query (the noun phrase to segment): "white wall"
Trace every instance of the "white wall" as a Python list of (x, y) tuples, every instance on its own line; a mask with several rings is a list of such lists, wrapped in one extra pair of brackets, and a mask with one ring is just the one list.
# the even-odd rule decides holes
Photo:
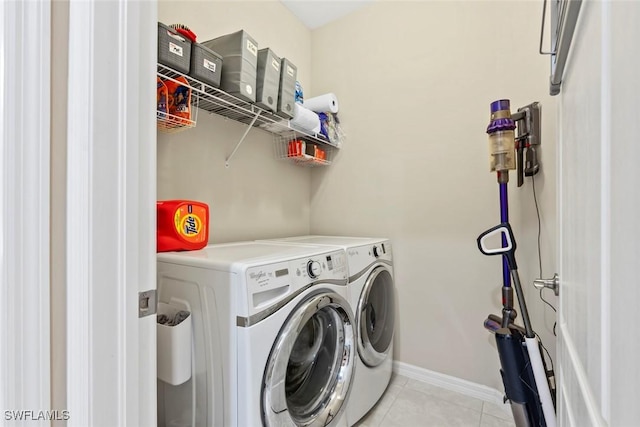
[[(52, 408), (67, 408), (66, 389), (66, 344), (66, 307), (66, 209), (67, 199), (66, 195), (67, 161), (67, 108), (56, 108), (56, 106), (67, 105), (68, 49), (69, 7), (68, 0), (51, 2), (52, 21), (51, 66), (52, 94), (51, 103), (51, 261), (51, 386)], [(66, 425), (66, 422), (53, 420), (51, 425)]]
[[(379, 235), (393, 239), (400, 328), (396, 336), (397, 360), (492, 387), (502, 389), (493, 337), (482, 326), (487, 313), (500, 313), (501, 260), (482, 256), (475, 245), (478, 234), (499, 222), (498, 188), (495, 175), (489, 172), (486, 129), (491, 101), (510, 97), (513, 110), (534, 101), (542, 102), (542, 173), (536, 176), (536, 187), (542, 213), (542, 251), (543, 275), (551, 277), (555, 271), (555, 142), (556, 100), (548, 96), (549, 60), (537, 54), (542, 3), (536, 2), (380, 2), (312, 32), (313, 91), (305, 97), (333, 91), (340, 100), (340, 118), (348, 139), (332, 166), (312, 173), (311, 232), (320, 234)], [(553, 312), (543, 306), (530, 282), (538, 275), (537, 222), (529, 178), (523, 188), (517, 190), (513, 173), (510, 186), (511, 220), (518, 242), (517, 258), (534, 325), (553, 355), (554, 351)], [(554, 303), (552, 292), (545, 294)]]
[[(499, 313), (501, 276), (500, 259), (482, 257), (474, 244), (478, 233), (499, 222), (498, 187), (488, 168), (486, 129), (491, 101), (510, 97), (513, 109), (537, 100), (543, 105), (543, 172), (535, 178), (542, 214), (542, 248), (544, 276), (551, 276), (555, 270), (555, 100), (548, 95), (548, 58), (537, 55), (541, 4), (530, 2), (380, 2), (310, 33), (278, 2), (179, 2), (160, 1), (159, 21), (187, 24), (204, 40), (243, 28), (261, 43), (295, 62), (307, 97), (333, 90), (341, 103), (340, 119), (349, 139), (331, 167), (311, 172), (274, 160), (270, 137), (260, 130), (253, 130), (226, 170), (223, 163), (241, 135), (245, 126), (200, 112), (197, 128), (173, 135), (158, 134), (158, 198), (193, 198), (211, 204), (212, 242), (313, 233), (386, 236), (394, 239), (399, 300), (398, 360), (501, 389), (493, 337), (481, 327), (488, 312)], [(555, 317), (539, 300), (530, 283), (538, 271), (536, 242), (537, 224), (530, 183), (516, 191), (514, 179), (510, 186), (511, 218), (519, 242), (518, 257), (521, 275), (529, 294), (529, 306), (535, 326), (553, 355), (555, 347), (551, 331)]]
[[(158, 198), (162, 200), (178, 198), (199, 200), (209, 204), (211, 225), (210, 242), (221, 242), (274, 237), (286, 235), (309, 233), (310, 171), (276, 159), (271, 135), (259, 129), (253, 129), (233, 158), (229, 169), (225, 168), (225, 159), (233, 150), (245, 130), (245, 125), (200, 111), (196, 128), (176, 134), (158, 134)], [(194, 1), (159, 1), (158, 20), (168, 25), (178, 23), (186, 25), (196, 33), (199, 41), (205, 41), (218, 36), (244, 29), (258, 42), (259, 48), (271, 47), (278, 56), (289, 58), (298, 68), (298, 79), (306, 89), (311, 87), (310, 77), (311, 59), (311, 33), (280, 2)]]

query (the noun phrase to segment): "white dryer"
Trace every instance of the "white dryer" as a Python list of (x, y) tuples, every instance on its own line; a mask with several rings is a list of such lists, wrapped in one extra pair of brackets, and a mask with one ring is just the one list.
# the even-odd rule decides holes
[(355, 325), (348, 300), (346, 255), (343, 250), (324, 246), (283, 245), (264, 242), (244, 242), (209, 246), (199, 251), (158, 254), (158, 277), (159, 301), (184, 307), (192, 313), (193, 335), (192, 377), (179, 387), (159, 383), (159, 425), (210, 426), (346, 426), (345, 405), (351, 389), (356, 359)]
[(347, 253), (349, 276), (349, 300), (355, 316), (357, 329), (358, 357), (353, 388), (347, 404), (347, 420), (349, 425), (353, 425), (365, 415), (376, 403), (384, 393), (390, 381), (393, 365), (393, 340), (395, 325), (395, 293), (393, 269), (392, 246), (389, 239), (334, 236), (298, 236), (275, 240), (288, 244), (293, 243), (323, 245), (344, 249)]

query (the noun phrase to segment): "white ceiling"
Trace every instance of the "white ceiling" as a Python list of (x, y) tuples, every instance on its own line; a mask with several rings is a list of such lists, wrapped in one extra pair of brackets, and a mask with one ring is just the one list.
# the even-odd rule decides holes
[(335, 0), (331, 1), (307, 0), (280, 0), (307, 28), (312, 29), (318, 28), (342, 17), (354, 11), (371, 4), (374, 0)]

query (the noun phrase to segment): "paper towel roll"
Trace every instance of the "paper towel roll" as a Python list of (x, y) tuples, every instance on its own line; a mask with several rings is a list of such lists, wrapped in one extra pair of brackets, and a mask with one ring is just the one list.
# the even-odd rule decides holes
[(303, 103), (304, 107), (316, 112), (327, 112), (338, 113), (338, 101), (336, 96), (332, 93), (328, 93), (323, 95), (322, 95), (308, 99), (305, 99)]
[(304, 107), (297, 103), (294, 103), (294, 115), (293, 119), (289, 122), (292, 127), (301, 131), (315, 134), (320, 132), (320, 119), (316, 113)]

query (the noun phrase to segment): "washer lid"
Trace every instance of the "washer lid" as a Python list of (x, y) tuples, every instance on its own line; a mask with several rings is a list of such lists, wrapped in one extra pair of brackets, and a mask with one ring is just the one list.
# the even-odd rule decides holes
[(383, 238), (357, 237), (335, 236), (311, 235), (307, 235), (305, 236), (299, 236), (277, 239), (273, 239), (274, 241), (287, 242), (293, 242), (323, 245), (337, 246), (345, 248), (367, 245), (368, 244), (374, 244), (387, 241), (389, 239)]
[(236, 271), (241, 265), (255, 265), (275, 263), (297, 258), (309, 257), (331, 252), (333, 248), (317, 245), (308, 245), (273, 243), (266, 241), (258, 241), (254, 242), (240, 242), (224, 244), (214, 244), (197, 251), (172, 252), (158, 253), (157, 260), (163, 262), (229, 271)]

